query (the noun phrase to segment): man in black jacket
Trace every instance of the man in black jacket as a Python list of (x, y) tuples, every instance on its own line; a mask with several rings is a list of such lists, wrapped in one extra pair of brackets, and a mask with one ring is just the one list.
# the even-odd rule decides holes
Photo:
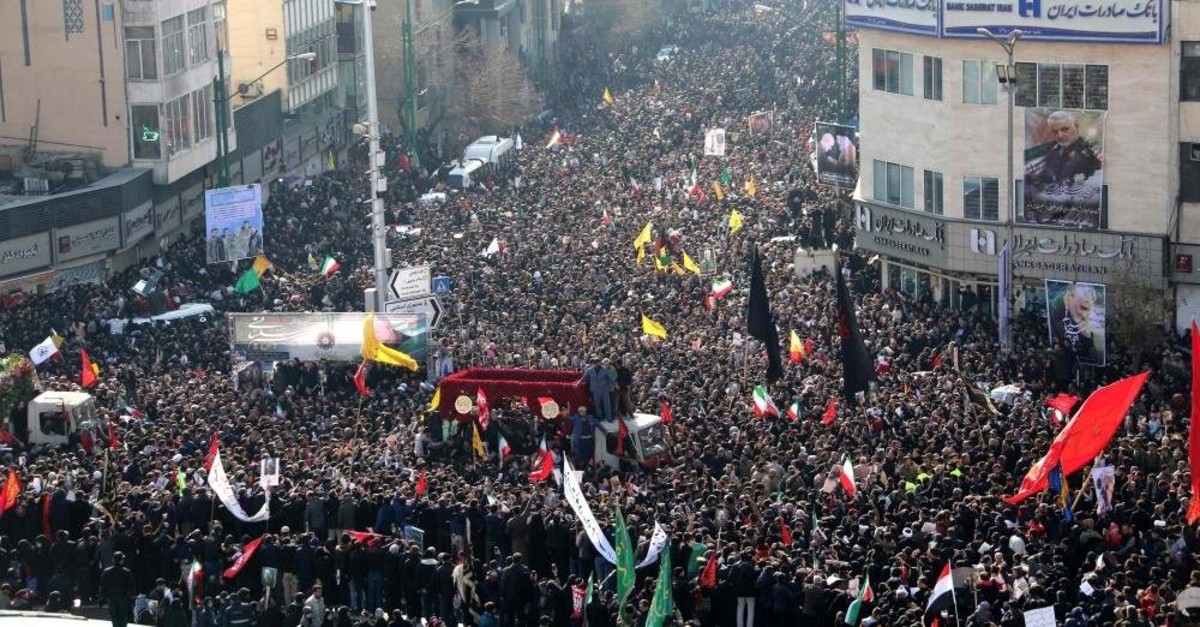
[(130, 619), (132, 606), (131, 600), (136, 591), (136, 585), (131, 571), (124, 566), (125, 556), (123, 552), (118, 551), (113, 554), (113, 565), (103, 571), (101, 579), (101, 593), (108, 603), (110, 616), (113, 627), (125, 627)]
[(759, 575), (758, 570), (753, 563), (751, 553), (747, 552), (742, 554), (741, 561), (732, 571), (731, 576), (735, 595), (737, 599), (737, 610), (736, 621), (737, 627), (754, 627), (755, 611), (755, 605), (757, 594), (756, 584)]

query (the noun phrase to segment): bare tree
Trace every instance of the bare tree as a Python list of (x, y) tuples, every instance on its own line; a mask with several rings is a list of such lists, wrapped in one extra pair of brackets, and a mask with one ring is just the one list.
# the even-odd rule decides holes
[(1141, 268), (1132, 267), (1115, 272), (1108, 283), (1105, 312), (1107, 328), (1130, 355), (1134, 371), (1142, 366), (1145, 350), (1162, 344), (1172, 308), (1172, 304), (1168, 293), (1162, 289), (1147, 285), (1144, 279), (1149, 273), (1140, 272)]
[(642, 30), (655, 27), (663, 21), (663, 0), (597, 0), (593, 2), (588, 2), (585, 11), (585, 20), (599, 35), (608, 34), (618, 36), (629, 35)]
[(468, 137), (486, 134), (500, 134), (527, 121), (541, 110), (541, 98), (520, 61), (510, 52), (499, 47), (484, 46), (473, 31), (468, 31), (458, 47), (454, 94), (450, 108), (451, 125), (462, 134)]

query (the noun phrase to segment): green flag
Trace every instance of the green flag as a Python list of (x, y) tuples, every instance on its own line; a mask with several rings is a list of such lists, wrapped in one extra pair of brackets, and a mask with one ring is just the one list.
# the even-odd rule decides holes
[(671, 578), (672, 574), (670, 551), (663, 551), (660, 555), (660, 567), (657, 582), (645, 623), (645, 627), (661, 627), (673, 613), (672, 586)]
[(187, 485), (186, 476), (182, 469), (177, 469), (176, 479), (177, 483), (178, 495), (182, 498)]
[(731, 185), (733, 180), (732, 178), (732, 174), (729, 168), (725, 166), (719, 176), (719, 182), (723, 185), (727, 187)]
[(247, 294), (253, 290), (262, 288), (258, 273), (251, 267), (240, 277), (234, 287), (235, 292), (242, 294)]
[(632, 591), (635, 581), (635, 573), (634, 550), (624, 518), (618, 504), (616, 508), (615, 527), (615, 537), (617, 561), (616, 566), (616, 583), (620, 622), (625, 624), (625, 607), (626, 601)]
[(868, 574), (864, 576), (864, 581), (860, 588), (858, 596), (854, 602), (848, 607), (845, 619), (845, 623), (852, 626), (857, 624), (864, 603), (874, 601), (874, 595), (872, 591)]

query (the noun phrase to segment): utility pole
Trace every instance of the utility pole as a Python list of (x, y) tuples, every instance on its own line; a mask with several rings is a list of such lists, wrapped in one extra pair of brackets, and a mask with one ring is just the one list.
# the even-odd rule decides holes
[(228, 187), (230, 183), (228, 160), (228, 122), (225, 118), (226, 108), (229, 99), (226, 94), (226, 87), (224, 61), (225, 53), (224, 49), (217, 49), (218, 72), (213, 81), (213, 96), (215, 112), (215, 120), (218, 126), (217, 138), (217, 187)]
[(417, 148), (416, 116), (417, 104), (417, 83), (412, 16), (412, 6), (413, 0), (405, 0), (406, 11), (405, 18), (402, 28), (402, 38), (404, 51), (405, 81), (404, 123), (409, 155), (412, 160), (414, 166), (419, 165), (419, 152)]
[(383, 311), (387, 297), (388, 269), (390, 265), (390, 252), (387, 245), (387, 229), (383, 199), (378, 196), (387, 189), (387, 181), (380, 171), (386, 156), (381, 150), (378, 113), (372, 19), (375, 0), (366, 0), (363, 4), (363, 19), (365, 59), (367, 114), (367, 129), (370, 189), (371, 227), (374, 258), (374, 285), (376, 292), (376, 311)]
[(845, 124), (849, 121), (847, 95), (846, 35), (844, 13), (844, 0), (836, 0), (837, 13), (836, 20), (836, 60), (838, 71), (838, 124)]
[(547, 36), (547, 26), (546, 22), (548, 10), (546, 4), (547, 0), (535, 0), (535, 25), (537, 37), (538, 57), (538, 79), (544, 93), (549, 94), (550, 90), (548, 71)]

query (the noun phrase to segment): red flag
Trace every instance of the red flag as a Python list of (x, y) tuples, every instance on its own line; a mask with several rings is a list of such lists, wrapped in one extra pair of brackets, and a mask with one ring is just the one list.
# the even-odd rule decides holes
[(838, 406), (837, 404), (836, 397), (830, 397), (826, 408), (822, 417), (822, 425), (830, 425), (836, 420)]
[(1063, 393), (1059, 393), (1058, 395), (1045, 401), (1046, 405), (1061, 412), (1066, 415), (1069, 416), (1073, 408), (1080, 401), (1079, 397), (1071, 394)]
[(549, 451), (540, 451), (539, 467), (529, 473), (529, 481), (536, 482), (544, 481), (552, 475), (554, 467), (554, 462), (553, 453)]
[(6, 511), (14, 508), (23, 489), (17, 476), (15, 469), (10, 468), (8, 474), (6, 482), (2, 491), (0, 491), (0, 516)]
[(1144, 384), (1150, 373), (1145, 372), (1121, 380), (1098, 389), (1090, 395), (1074, 418), (1056, 437), (1046, 455), (1031, 468), (1023, 479), (1018, 494), (1003, 500), (1007, 503), (1015, 504), (1047, 488), (1050, 470), (1061, 464), (1064, 478), (1084, 467), (1103, 450), (1115, 433)]
[(109, 438), (108, 445), (110, 450), (115, 450), (119, 444), (117, 436), (117, 423), (110, 420), (108, 423)]
[(97, 372), (98, 368), (92, 363), (86, 349), (80, 349), (81, 363), (81, 384), (83, 388), (88, 389), (92, 387), (96, 384), (98, 379)]
[(673, 415), (669, 405), (665, 400), (660, 402), (660, 415), (662, 420), (662, 424), (669, 425), (673, 422)]
[(228, 579), (234, 578), (244, 569), (259, 547), (263, 540), (263, 536), (260, 537), (246, 544), (243, 548), (241, 553), (230, 567), (223, 571), (223, 576)]
[(367, 396), (371, 396), (371, 391), (366, 384), (366, 376), (367, 360), (363, 359), (361, 362), (353, 378), (354, 383), (360, 395), (365, 397)]
[(425, 471), (422, 471), (419, 476), (416, 487), (416, 496), (420, 497), (425, 495), (427, 491), (427, 476)]
[(715, 589), (717, 582), (717, 556), (714, 555), (709, 558), (699, 579), (699, 586), (703, 589)]
[(490, 422), (490, 409), (486, 395), (481, 388), (477, 388), (476, 403), (479, 411), (478, 420), (481, 430), (486, 431)]
[(794, 540), (792, 532), (786, 522), (781, 518), (779, 519), (780, 527), (780, 531), (782, 542), (787, 546), (791, 546)]
[(623, 456), (625, 453), (625, 441), (629, 434), (627, 426), (622, 416), (618, 415), (617, 419), (618, 421), (617, 441), (615, 451), (614, 451), (617, 456)]
[(51, 494), (48, 492), (43, 492), (41, 501), (41, 522), (43, 534), (49, 538), (53, 537), (50, 519), (51, 501)]
[(1188, 438), (1188, 455), (1192, 489), (1188, 510), (1186, 515), (1188, 524), (1193, 524), (1200, 519), (1200, 335), (1194, 318), (1191, 323), (1192, 368), (1191, 395), (1191, 421)]
[(940, 368), (943, 362), (943, 356), (942, 351), (937, 351), (933, 356), (930, 363), (932, 369)]
[(370, 547), (378, 546), (384, 536), (376, 533), (349, 530), (347, 533), (353, 542), (364, 544)]
[(218, 453), (218, 445), (219, 443), (218, 432), (214, 432), (208, 452), (205, 457), (204, 462), (204, 467), (206, 472), (211, 471), (211, 468)]

